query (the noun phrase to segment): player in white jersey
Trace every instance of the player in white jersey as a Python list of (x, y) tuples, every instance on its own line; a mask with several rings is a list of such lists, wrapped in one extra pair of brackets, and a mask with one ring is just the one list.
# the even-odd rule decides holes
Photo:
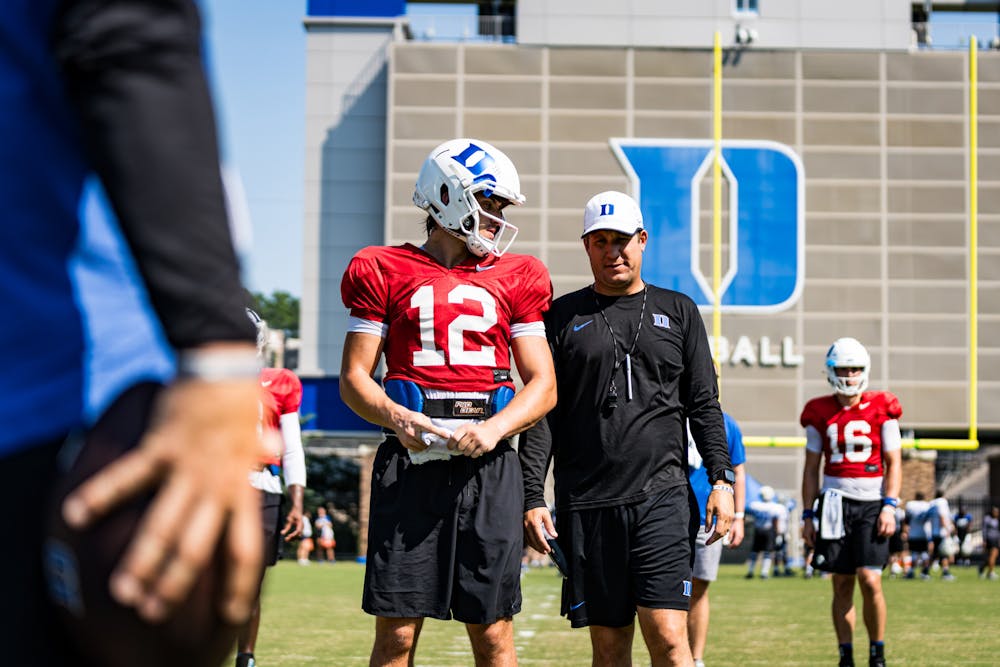
[(757, 559), (761, 557), (760, 579), (768, 579), (771, 575), (771, 569), (777, 544), (777, 538), (782, 520), (787, 527), (787, 510), (785, 506), (775, 500), (776, 495), (774, 489), (769, 486), (762, 486), (759, 492), (759, 498), (749, 503), (746, 509), (754, 519), (754, 536), (750, 555), (747, 562), (747, 571), (745, 578), (753, 578)]
[(954, 526), (948, 501), (944, 496), (943, 490), (938, 489), (933, 500), (931, 501), (927, 516), (930, 528), (931, 550), (931, 564), (933, 568), (935, 563), (939, 563), (941, 568), (941, 578), (946, 581), (950, 581), (956, 579), (950, 571), (951, 557), (948, 553), (948, 542), (954, 533)]
[(913, 500), (908, 501), (905, 505), (905, 524), (904, 535), (911, 558), (911, 566), (907, 569), (905, 577), (910, 579), (915, 578), (915, 568), (921, 568), (921, 578), (929, 578), (929, 553), (930, 535), (927, 517), (930, 505), (922, 492), (916, 492)]

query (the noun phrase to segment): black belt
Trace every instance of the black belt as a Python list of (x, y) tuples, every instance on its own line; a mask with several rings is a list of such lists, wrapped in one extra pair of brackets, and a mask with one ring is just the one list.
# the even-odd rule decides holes
[(490, 399), (478, 398), (425, 398), (422, 412), (429, 417), (438, 418), (452, 418), (487, 419), (493, 415)]

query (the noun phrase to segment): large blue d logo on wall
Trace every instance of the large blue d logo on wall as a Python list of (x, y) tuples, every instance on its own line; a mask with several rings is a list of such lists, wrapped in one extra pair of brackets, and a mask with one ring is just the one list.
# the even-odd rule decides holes
[[(729, 212), (729, 248), (721, 290), (722, 311), (755, 313), (783, 311), (797, 301), (803, 282), (804, 212), (804, 173), (798, 156), (786, 145), (765, 141), (724, 141), (722, 145), (722, 170), (728, 182), (729, 198), (722, 204)], [(707, 207), (700, 203), (700, 183), (712, 183), (712, 141), (657, 139), (611, 139), (612, 148), (631, 179), (632, 191), (638, 201), (650, 236), (643, 263), (643, 278), (657, 285), (685, 293), (702, 306), (712, 306), (713, 299), (711, 266), (702, 266), (698, 246), (711, 245), (712, 238), (700, 238), (699, 212)]]

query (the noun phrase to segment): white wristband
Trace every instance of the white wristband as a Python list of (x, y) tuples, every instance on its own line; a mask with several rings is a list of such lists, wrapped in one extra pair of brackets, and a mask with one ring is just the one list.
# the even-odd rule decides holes
[(716, 484), (712, 486), (712, 491), (724, 491), (734, 495), (734, 490), (732, 486), (727, 484)]
[(177, 369), (180, 378), (208, 381), (220, 381), (253, 379), (259, 377), (262, 367), (261, 360), (254, 350), (199, 350), (193, 349), (180, 352), (178, 356)]
[(744, 519), (745, 517), (745, 512), (741, 511), (738, 511), (734, 513), (734, 518), (737, 519)]

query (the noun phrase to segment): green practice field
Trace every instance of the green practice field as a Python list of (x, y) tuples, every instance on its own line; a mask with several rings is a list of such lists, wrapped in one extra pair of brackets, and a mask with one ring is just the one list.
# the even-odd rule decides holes
[[(822, 579), (782, 578), (744, 580), (742, 566), (724, 566), (711, 590), (713, 611), (706, 662), (709, 666), (794, 665), (804, 666), (835, 665), (837, 648), (829, 618), (830, 582)], [(350, 561), (304, 567), (285, 560), (270, 571), (266, 581), (262, 621), (256, 656), (260, 667), (359, 667), (367, 665), (373, 633), (373, 619), (359, 610), (364, 567)], [(990, 666), (1000, 664), (1000, 582), (979, 580), (974, 568), (956, 568), (957, 582), (943, 582), (937, 573), (931, 581), (888, 579), (884, 583), (889, 609), (886, 656), (890, 666)], [(591, 663), (588, 631), (574, 630), (558, 615), (561, 581), (552, 568), (530, 570), (522, 580), (524, 602), (522, 612), (514, 618), (519, 664), (527, 666), (585, 666)], [(415, 664), (424, 667), (465, 667), (473, 664), (463, 624), (427, 620), (420, 641)], [(861, 619), (860, 594), (856, 594), (859, 631), (854, 641), (857, 665), (867, 665), (867, 639)], [(638, 628), (633, 653), (636, 667), (650, 664)]]

